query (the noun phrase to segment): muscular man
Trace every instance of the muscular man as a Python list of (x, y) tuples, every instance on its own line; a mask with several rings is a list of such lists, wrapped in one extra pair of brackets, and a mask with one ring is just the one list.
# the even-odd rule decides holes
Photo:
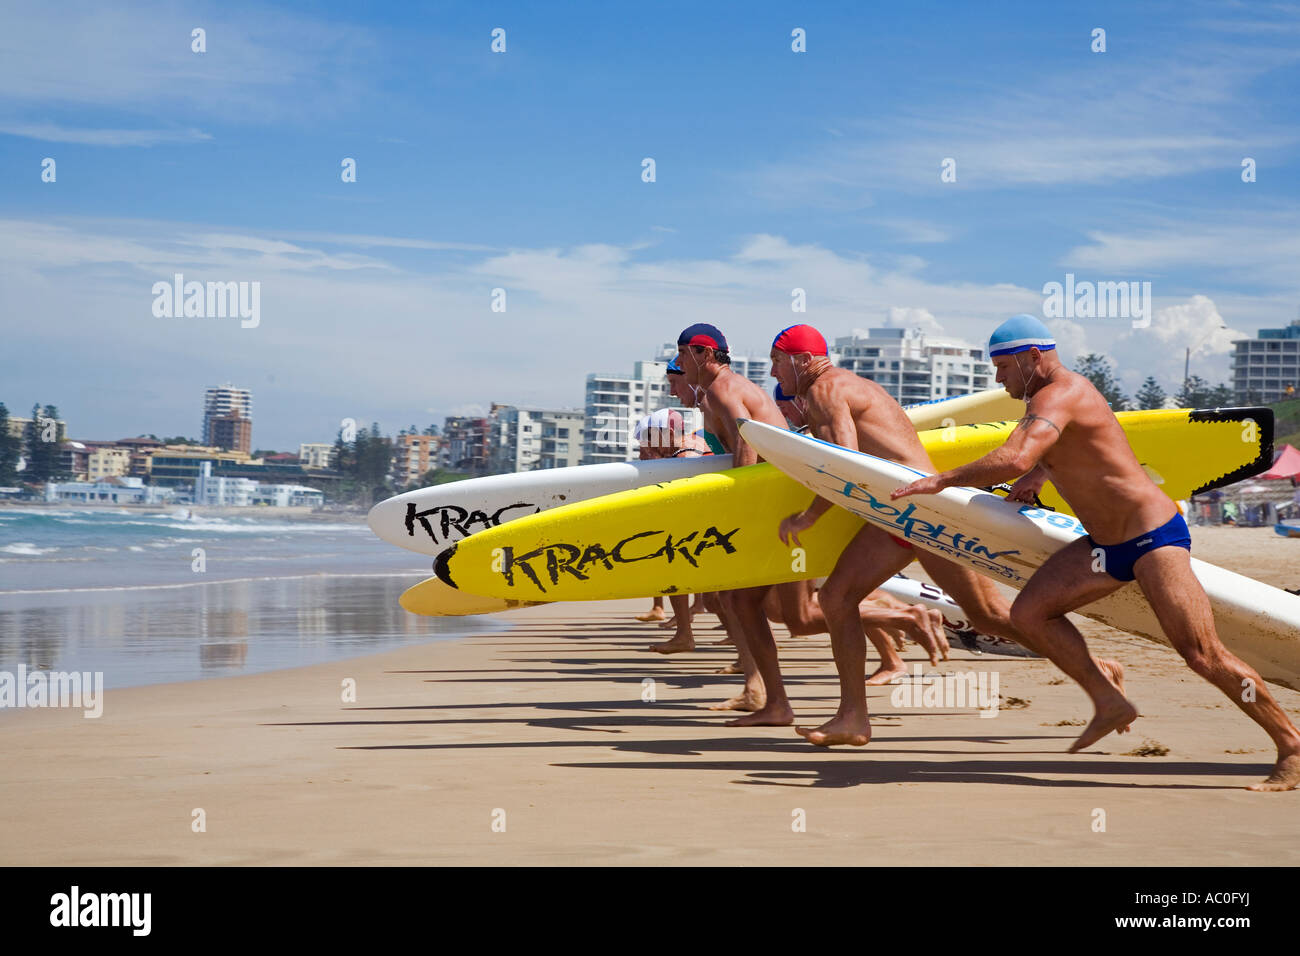
[[(974, 630), (1006, 637), (1042, 654), (1038, 642), (1010, 624), (1009, 605), (990, 580), (928, 551), (913, 551), (911, 544), (867, 523), (846, 546), (818, 597), (831, 631), (832, 649), (840, 679), (841, 703), (833, 718), (818, 728), (796, 728), (799, 733), (816, 745), (865, 745), (872, 737), (864, 688), (865, 640), (858, 603), (915, 558), (934, 581), (964, 609)], [(918, 435), (901, 406), (877, 384), (831, 364), (823, 336), (809, 325), (796, 325), (779, 333), (771, 351), (773, 371), (785, 393), (797, 396), (812, 434), (820, 439), (929, 472), (934, 469)], [(811, 528), (832, 504), (819, 496), (807, 509), (782, 521), (778, 532), (783, 542), (798, 544), (798, 535)], [(907, 672), (891, 642), (876, 640), (881, 663), (871, 682), (882, 683)], [(1115, 679), (1122, 682), (1122, 669), (1112, 661), (1101, 664)]]
[(1032, 316), (1018, 315), (999, 326), (989, 342), (998, 380), (1013, 397), (1027, 400), (1027, 415), (1001, 448), (968, 465), (916, 481), (893, 492), (893, 497), (934, 493), (951, 486), (985, 486), (1018, 478), (1009, 497), (1028, 502), (1049, 478), (1089, 533), (1058, 551), (1035, 572), (1012, 606), (1012, 619), (1018, 629), (1041, 635), (1045, 653), (1084, 688), (1093, 701), (1096, 715), (1070, 749), (1079, 751), (1137, 717), (1137, 709), (1097, 668), (1079, 631), (1064, 615), (1107, 595), (1134, 579), (1153, 608), (1167, 638), (1193, 671), (1216, 686), (1271, 736), (1279, 755), (1272, 774), (1250, 790), (1290, 790), (1300, 785), (1300, 733), (1274, 699), (1257, 672), (1226, 649), (1217, 635), (1208, 598), (1190, 566), (1190, 532), (1172, 500), (1150, 479), (1134, 455), (1110, 407), (1088, 379), (1062, 366), (1048, 328)]
[[(736, 468), (758, 462), (757, 453), (740, 438), (736, 419), (745, 418), (784, 428), (784, 421), (772, 397), (748, 379), (732, 372), (725, 337), (713, 326), (701, 323), (686, 328), (678, 338), (678, 361), (685, 374), (686, 384), (694, 388), (704, 417), (705, 439), (732, 453)], [(746, 682), (741, 697), (731, 699), (718, 708), (752, 711), (728, 723), (733, 726), (784, 725), (793, 723), (793, 713), (781, 679), (776, 645), (762, 605), (771, 585), (722, 592), (728, 632), (736, 645)], [(879, 609), (884, 626), (901, 627), (928, 651), (936, 664), (940, 642), (944, 640), (941, 626), (935, 634), (933, 619), (919, 606), (915, 613)], [(780, 586), (784, 607), (788, 597), (796, 608), (800, 589), (798, 583)]]

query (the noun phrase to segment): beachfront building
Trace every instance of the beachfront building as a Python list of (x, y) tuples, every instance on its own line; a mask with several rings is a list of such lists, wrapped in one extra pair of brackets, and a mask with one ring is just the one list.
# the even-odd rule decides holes
[(490, 415), (491, 470), (498, 473), (519, 472), (571, 466), (581, 464), (584, 412), (577, 409), (552, 409), (524, 406), (504, 405), (493, 403)]
[(246, 452), (226, 450), (208, 446), (186, 445), (172, 445), (154, 448), (148, 458), (148, 478), (150, 483), (156, 485), (177, 486), (194, 482), (199, 476), (205, 463), (214, 466), (214, 470), (249, 464), (253, 461)]
[(489, 469), (491, 422), (487, 417), (459, 416), (447, 416), (444, 421), (442, 434), (443, 443), (439, 453), (439, 467), (449, 470), (478, 474), (484, 474)]
[(258, 486), (258, 482), (245, 478), (218, 476), (212, 475), (212, 461), (202, 461), (193, 487), (192, 502), (197, 505), (240, 507), (251, 506)]
[(399, 435), (394, 445), (394, 460), (393, 479), (399, 485), (408, 485), (418, 481), (422, 475), (438, 467), (438, 455), (442, 440), (437, 436), (421, 434), (405, 434)]
[(637, 361), (631, 374), (593, 373), (587, 375), (582, 443), (581, 463), (588, 464), (634, 460), (639, 456), (634, 434), (635, 426), (641, 418), (662, 407), (680, 407), (668, 391), (666, 376), (667, 360), (659, 361)]
[(149, 479), (151, 459), (155, 450), (164, 447), (160, 440), (142, 437), (120, 439), (114, 442), (114, 446), (128, 449), (129, 455), (129, 465), (128, 474), (133, 477)]
[(330, 469), (332, 462), (334, 445), (330, 443), (301, 443), (299, 453), (299, 459), (303, 467), (310, 469)]
[(204, 445), (245, 452), (251, 452), (252, 404), (251, 391), (227, 383), (221, 386), (210, 387), (205, 391), (202, 441)]
[(1300, 318), (1283, 328), (1258, 330), (1256, 339), (1233, 340), (1234, 351), (1231, 360), (1235, 401), (1243, 405), (1265, 404), (1297, 397), (1300, 393)]
[(836, 338), (837, 366), (876, 382), (903, 405), (968, 394), (994, 387), (994, 369), (983, 348), (945, 337), (934, 336), (919, 328), (871, 328), (865, 334), (857, 329), (852, 336)]
[(280, 507), (307, 507), (318, 508), (324, 505), (324, 494), (319, 490), (299, 485), (285, 484), (269, 484), (255, 483), (250, 502), (253, 505), (268, 505)]
[(175, 489), (145, 485), (141, 479), (128, 476), (114, 476), (91, 482), (48, 482), (45, 486), (44, 495), (46, 502), (73, 503), (140, 504), (151, 505), (171, 503), (176, 494)]
[(86, 460), (85, 473), (88, 480), (93, 482), (103, 478), (129, 475), (131, 466), (131, 449), (113, 444), (85, 443), (89, 446)]

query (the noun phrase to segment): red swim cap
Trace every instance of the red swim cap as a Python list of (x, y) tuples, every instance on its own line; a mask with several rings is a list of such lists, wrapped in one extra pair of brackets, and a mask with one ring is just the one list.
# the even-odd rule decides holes
[(828, 354), (827, 344), (823, 336), (812, 326), (805, 324), (800, 324), (785, 328), (775, 339), (772, 347), (788, 354), (795, 354), (804, 352), (824, 356)]

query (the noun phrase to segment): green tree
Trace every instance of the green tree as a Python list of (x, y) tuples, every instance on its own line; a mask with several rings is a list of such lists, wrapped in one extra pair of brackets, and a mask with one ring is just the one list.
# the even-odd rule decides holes
[(1152, 376), (1148, 376), (1135, 396), (1138, 408), (1143, 410), (1152, 409), (1160, 409), (1164, 407), (1167, 397), (1165, 392)]
[(34, 484), (54, 480), (61, 476), (60, 451), (61, 436), (57, 425), (58, 411), (55, 406), (46, 405), (43, 410), (37, 402), (32, 408), (31, 420), (24, 428), (24, 441), (26, 464), (22, 477), (23, 481)]
[(1126, 410), (1129, 405), (1129, 400), (1124, 394), (1115, 376), (1110, 359), (1103, 355), (1095, 353), (1090, 353), (1081, 357), (1076, 364), (1075, 371), (1089, 379), (1109, 404), (1114, 411)]
[(1214, 392), (1207, 381), (1193, 374), (1184, 383), (1176, 395), (1175, 400), (1180, 408), (1202, 408), (1213, 407), (1214, 403), (1212, 399)]
[(22, 443), (19, 437), (10, 434), (9, 425), (9, 412), (4, 403), (0, 402), (0, 486), (13, 486), (18, 482), (17, 462), (21, 455)]
[(1235, 396), (1233, 390), (1225, 383), (1221, 383), (1213, 389), (1210, 397), (1211, 403), (1214, 407), (1228, 407), (1236, 405)]

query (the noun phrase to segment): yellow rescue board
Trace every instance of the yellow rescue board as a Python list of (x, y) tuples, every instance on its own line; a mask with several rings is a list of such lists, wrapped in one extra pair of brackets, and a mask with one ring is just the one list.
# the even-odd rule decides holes
[[(535, 601), (620, 599), (665, 593), (709, 591), (820, 577), (830, 573), (841, 550), (862, 525), (862, 520), (842, 509), (831, 509), (801, 540), (802, 548), (783, 546), (775, 533), (781, 519), (808, 506), (811, 492), (766, 463), (670, 482), (564, 506), (477, 533), (441, 554), (434, 565), (438, 576), (446, 585), (484, 597)], [(1211, 411), (1169, 410), (1122, 412), (1116, 414), (1140, 462), (1167, 494), (1176, 499), (1262, 471), (1271, 462), (1272, 418), (1269, 409), (1227, 409)], [(927, 430), (919, 435), (938, 471), (977, 459), (1004, 442), (1017, 423), (1010, 421)], [(1039, 496), (1045, 505), (1068, 513), (1065, 503), (1049, 483)]]

